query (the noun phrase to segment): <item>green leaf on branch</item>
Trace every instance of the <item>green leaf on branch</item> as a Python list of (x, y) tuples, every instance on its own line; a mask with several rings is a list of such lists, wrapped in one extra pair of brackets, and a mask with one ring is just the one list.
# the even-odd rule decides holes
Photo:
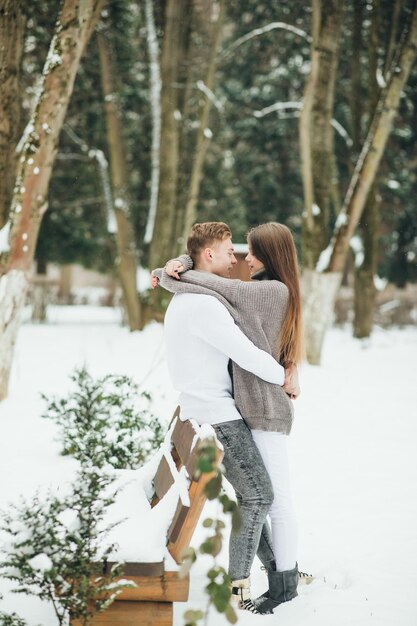
[(203, 619), (204, 615), (203, 611), (199, 610), (188, 610), (184, 613), (185, 625), (186, 626), (197, 626), (197, 621)]
[(209, 500), (213, 500), (218, 497), (222, 486), (222, 476), (220, 472), (210, 480), (206, 485), (204, 490), (206, 495)]
[(213, 526), (214, 520), (210, 518), (206, 518), (203, 522), (203, 527), (205, 528), (209, 528)]
[(183, 552), (182, 557), (182, 562), (179, 573), (180, 578), (184, 578), (189, 572), (192, 565), (196, 560), (197, 557), (196, 552), (193, 547), (189, 547)]
[(237, 615), (235, 611), (231, 605), (229, 604), (226, 609), (225, 612), (225, 616), (229, 623), (233, 624), (237, 623), (238, 620)]

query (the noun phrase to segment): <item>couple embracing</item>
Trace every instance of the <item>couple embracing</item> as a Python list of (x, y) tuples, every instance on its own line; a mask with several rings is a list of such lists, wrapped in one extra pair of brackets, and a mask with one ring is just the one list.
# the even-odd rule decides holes
[[(236, 260), (229, 227), (220, 221), (194, 225), (187, 242), (188, 254), (168, 262), (165, 268), (153, 271), (153, 281), (175, 294), (165, 315), (165, 334), (167, 361), (174, 387), (178, 391), (182, 420), (191, 419), (212, 425), (224, 449), (225, 476), (235, 490), (241, 517), (241, 526), (238, 532), (231, 534), (229, 548), (229, 572), (232, 582), (232, 593), (240, 607), (256, 613), (269, 614), (280, 604), (296, 597), (299, 578), (297, 562), (297, 527), (290, 489), (287, 444), (293, 421), (293, 401), (299, 394), (297, 367), (301, 357), (301, 304), (297, 256), (292, 234), (286, 226), (276, 223), (267, 223), (252, 229), (248, 235), (249, 252), (246, 258), (251, 276), (250, 282), (229, 279)], [(256, 554), (268, 572), (269, 589), (261, 596), (253, 600), (250, 593), (250, 571)]]

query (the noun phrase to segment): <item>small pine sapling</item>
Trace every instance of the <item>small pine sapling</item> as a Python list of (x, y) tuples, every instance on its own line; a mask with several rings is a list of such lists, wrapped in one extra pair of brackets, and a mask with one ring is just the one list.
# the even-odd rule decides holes
[(60, 499), (50, 493), (44, 499), (38, 494), (30, 501), (21, 500), (18, 505), (12, 505), (9, 511), (2, 515), (1, 530), (7, 538), (0, 554), (0, 575), (16, 583), (14, 592), (37, 596), (41, 599), (51, 602), (60, 626), (77, 619), (85, 626), (89, 625), (95, 614), (104, 610), (125, 587), (134, 584), (119, 579), (122, 566), (114, 566), (107, 575), (101, 575), (102, 565), (114, 547), (106, 542), (106, 536), (113, 526), (104, 527), (104, 515), (108, 506), (113, 503), (116, 494), (111, 492), (111, 477), (94, 467), (81, 467), (69, 494)]
[(60, 439), (63, 445), (62, 454), (71, 455), (82, 463), (90, 462), (96, 467), (110, 466), (117, 469), (135, 469), (141, 466), (153, 452), (159, 448), (163, 440), (163, 427), (157, 418), (149, 410), (151, 397), (149, 393), (139, 390), (138, 386), (127, 376), (108, 375), (95, 381), (85, 369), (75, 370), (71, 378), (76, 388), (67, 396), (60, 399), (43, 397), (47, 403), (46, 413), (42, 416), (56, 422), (60, 429)]

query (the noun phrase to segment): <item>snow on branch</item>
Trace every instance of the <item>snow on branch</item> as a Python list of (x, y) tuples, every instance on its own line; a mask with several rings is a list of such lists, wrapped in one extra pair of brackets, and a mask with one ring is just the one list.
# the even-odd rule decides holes
[(253, 115), (257, 118), (261, 118), (273, 112), (286, 110), (289, 109), (296, 109), (300, 110), (303, 105), (303, 101), (289, 101), (287, 102), (278, 102), (274, 104), (259, 110), (254, 111)]
[(387, 82), (384, 76), (383, 72), (381, 68), (377, 68), (376, 73), (376, 79), (378, 86), (382, 89), (383, 89), (387, 86)]
[(245, 35), (239, 38), (221, 52), (222, 57), (230, 54), (239, 47), (248, 41), (265, 33), (278, 29), (286, 30), (305, 39), (310, 43), (312, 42), (311, 37), (304, 31), (292, 25), (282, 22), (272, 22), (263, 27), (254, 29)]
[(144, 243), (150, 243), (152, 239), (156, 217), (159, 190), (160, 168), (160, 145), (162, 116), (161, 109), (161, 85), (162, 85), (159, 60), (159, 49), (153, 12), (152, 0), (145, 0), (145, 7), (147, 38), (148, 50), (150, 62), (150, 87), (152, 127), (151, 168), (151, 181), (149, 211), (144, 238)]
[(206, 96), (219, 112), (222, 113), (224, 110), (224, 106), (222, 102), (216, 97), (212, 90), (207, 87), (203, 81), (199, 80), (198, 80), (196, 84), (198, 89), (206, 95)]
[[(302, 109), (303, 105), (303, 101), (289, 101), (287, 102), (278, 102), (274, 104), (264, 108), (260, 110), (255, 110), (253, 113), (254, 117), (261, 118), (271, 113), (276, 112), (289, 110), (294, 109), (298, 111)], [(344, 139), (347, 146), (351, 147), (353, 144), (352, 140), (347, 131), (334, 117), (331, 121), (331, 124), (335, 131)], [(295, 115), (299, 115), (298, 113)]]
[(9, 244), (10, 226), (10, 222), (9, 220), (0, 230), (0, 254), (3, 253), (8, 252), (10, 247)]
[(364, 261), (365, 256), (364, 251), (364, 246), (363, 241), (360, 236), (356, 235), (350, 239), (349, 245), (354, 254), (355, 266), (357, 269), (361, 267)]
[(88, 146), (82, 138), (78, 136), (75, 132), (70, 126), (69, 124), (65, 123), (63, 127), (65, 133), (69, 136), (71, 140), (79, 146), (83, 152), (87, 152), (89, 151), (89, 147)]
[(109, 233), (117, 233), (117, 227), (113, 209), (113, 202), (111, 186), (108, 169), (108, 161), (104, 152), (100, 149), (89, 147), (87, 143), (80, 137), (75, 132), (67, 123), (62, 127), (71, 140), (79, 146), (82, 152), (87, 154), (88, 158), (97, 162), (102, 189), (107, 218), (107, 229)]
[(331, 121), (331, 124), (338, 134), (344, 139), (346, 144), (349, 148), (353, 146), (353, 142), (347, 131), (337, 120), (333, 118)]

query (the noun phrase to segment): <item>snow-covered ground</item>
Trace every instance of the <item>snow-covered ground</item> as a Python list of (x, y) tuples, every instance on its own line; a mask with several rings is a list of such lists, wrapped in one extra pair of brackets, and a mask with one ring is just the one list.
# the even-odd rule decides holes
[[(299, 521), (299, 565), (316, 576), (314, 583), (300, 589), (299, 599), (278, 608), (274, 616), (255, 616), (241, 612), (238, 623), (244, 626), (256, 623), (290, 626), (305, 624), (312, 626), (417, 626), (417, 464), (415, 458), (417, 389), (415, 371), (417, 328), (375, 331), (371, 341), (365, 344), (352, 339), (349, 330), (332, 329), (327, 335), (321, 367), (304, 366), (302, 373), (302, 395), (296, 402), (296, 422), (290, 438), (293, 489)], [(1, 509), (22, 494), (30, 497), (39, 485), (60, 485), (73, 474), (74, 461), (58, 455), (55, 425), (40, 418), (44, 405), (39, 393), (63, 395), (70, 386), (69, 375), (76, 366), (86, 365), (94, 377), (116, 372), (129, 374), (155, 397), (153, 411), (167, 423), (176, 405), (176, 395), (170, 384), (165, 361), (161, 325), (151, 324), (141, 333), (132, 334), (120, 326), (119, 313), (112, 309), (88, 307), (51, 307), (48, 325), (23, 324), (19, 335), (11, 381), (9, 398), (0, 405)], [(53, 626), (56, 622), (51, 609), (34, 599), (8, 594), (8, 585), (0, 580), (1, 610), (18, 612), (32, 625)], [(175, 626), (183, 625), (183, 613), (186, 608), (202, 608), (206, 602), (203, 590), (210, 559), (202, 556), (192, 569), (190, 602), (175, 605)], [(253, 570), (254, 592), (264, 592), (266, 579), (256, 563)], [(227, 621), (213, 611), (210, 626), (223, 626)], [(193, 542), (196, 546), (206, 531), (199, 527)], [(211, 503), (202, 517), (216, 514)], [(227, 565), (227, 548), (218, 560)]]

